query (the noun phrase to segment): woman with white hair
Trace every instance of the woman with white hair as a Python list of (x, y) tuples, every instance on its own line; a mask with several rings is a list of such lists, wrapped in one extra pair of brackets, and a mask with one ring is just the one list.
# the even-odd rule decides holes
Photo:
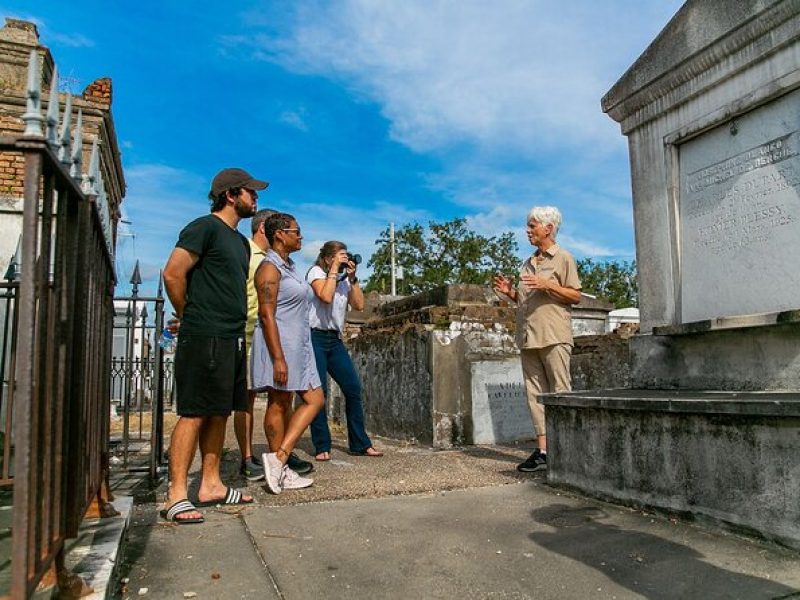
[(499, 273), (494, 280), (494, 289), (517, 304), (516, 342), (519, 347), (527, 395), (538, 446), (528, 459), (516, 467), (520, 472), (532, 472), (548, 468), (544, 408), (538, 398), (541, 393), (571, 392), (570, 359), (573, 344), (571, 322), (571, 306), (579, 302), (581, 297), (581, 285), (575, 260), (571, 254), (556, 243), (556, 235), (562, 220), (560, 211), (555, 206), (533, 207), (529, 213), (527, 223), (527, 238), (536, 251), (524, 263), (520, 273), (520, 283), (515, 287), (513, 279)]

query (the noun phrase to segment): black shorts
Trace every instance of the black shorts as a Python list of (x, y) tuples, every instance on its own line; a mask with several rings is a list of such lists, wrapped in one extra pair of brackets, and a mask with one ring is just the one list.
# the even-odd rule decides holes
[(178, 338), (175, 360), (176, 411), (179, 416), (229, 416), (232, 411), (246, 411), (247, 404), (246, 350), (243, 337), (230, 338), (180, 334)]

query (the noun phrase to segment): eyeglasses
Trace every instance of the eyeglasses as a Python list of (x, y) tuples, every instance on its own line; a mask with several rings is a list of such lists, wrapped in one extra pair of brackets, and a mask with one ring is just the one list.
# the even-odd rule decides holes
[(297, 227), (299, 228), (284, 228), (280, 230), (282, 231), (293, 232), (297, 234), (299, 236), (301, 233), (301, 228)]

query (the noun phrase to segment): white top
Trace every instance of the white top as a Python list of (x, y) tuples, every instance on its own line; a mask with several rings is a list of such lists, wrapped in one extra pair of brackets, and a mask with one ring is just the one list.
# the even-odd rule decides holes
[[(322, 302), (315, 292), (310, 308), (309, 321), (311, 329), (333, 330), (343, 333), (348, 302), (348, 297), (352, 286), (348, 278), (342, 274), (335, 291), (333, 300), (330, 304)], [(318, 279), (326, 279), (329, 274), (316, 264), (307, 273), (306, 278), (309, 284)]]

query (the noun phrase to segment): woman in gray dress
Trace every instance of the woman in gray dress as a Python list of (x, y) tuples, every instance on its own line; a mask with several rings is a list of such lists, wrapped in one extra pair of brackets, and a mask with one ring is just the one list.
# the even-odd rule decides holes
[[(265, 233), (271, 247), (255, 274), (254, 279), (259, 307), (250, 365), (254, 390), (260, 392), (269, 391), (269, 399), (264, 421), (265, 432), (270, 449), (263, 457), (267, 487), (273, 493), (278, 494), (284, 489), (297, 489), (310, 486), (314, 480), (300, 476), (286, 465), (289, 456), (304, 431), (324, 404), (324, 398), (315, 362), (309, 327), (309, 306), (314, 293), (302, 276), (298, 274), (289, 255), (302, 247), (301, 231), (294, 217), (285, 213), (275, 213), (265, 221)], [(294, 412), (286, 426), (284, 416), (290, 409), (294, 392), (300, 396), (302, 403)]]

